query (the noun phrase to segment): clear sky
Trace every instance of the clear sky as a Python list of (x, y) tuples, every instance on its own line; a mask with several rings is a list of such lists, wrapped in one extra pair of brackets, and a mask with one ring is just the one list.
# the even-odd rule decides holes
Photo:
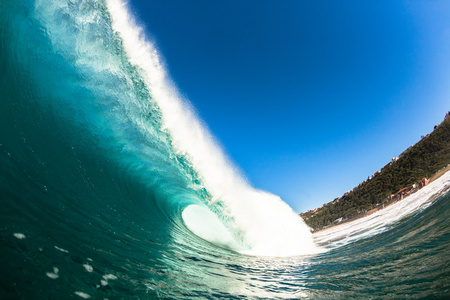
[(159, 50), (170, 76), (182, 95), (188, 99), (231, 159), (242, 171), (254, 187), (277, 194), (297, 212), (303, 212), (333, 200), (354, 187), (433, 129), (450, 109), (450, 1), (274, 1), (173, 1), (131, 0), (130, 7), (149, 38)]

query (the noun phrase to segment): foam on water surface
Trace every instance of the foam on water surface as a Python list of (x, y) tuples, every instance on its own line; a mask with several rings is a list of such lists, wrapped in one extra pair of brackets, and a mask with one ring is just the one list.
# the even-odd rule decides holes
[(53, 270), (53, 272), (48, 272), (47, 271), (46, 276), (52, 279), (56, 279), (59, 278), (59, 269), (56, 267), (54, 267)]
[(91, 265), (87, 264), (83, 264), (83, 266), (87, 272), (93, 272), (93, 267)]
[(76, 291), (73, 293), (80, 297), (84, 299), (88, 299), (92, 297), (88, 294), (80, 291)]
[(15, 233), (12, 235), (18, 239), (24, 239), (27, 237), (22, 233)]
[(314, 234), (314, 238), (317, 243), (324, 245), (332, 242), (333, 247), (342, 246), (363, 238), (367, 238), (388, 230), (392, 224), (402, 219), (420, 211), (432, 204), (434, 199), (440, 195), (446, 192), (450, 189), (450, 170), (436, 180), (404, 199), (370, 215), (355, 221), (331, 228)]
[[(106, 0), (107, 6), (111, 17), (113, 30), (121, 37), (129, 62), (135, 66), (162, 114), (162, 125), (170, 134), (173, 149), (176, 154), (188, 159), (194, 169), (199, 175), (200, 180), (210, 196), (202, 201), (210, 207), (219, 218), (214, 218), (205, 210), (195, 207), (189, 207), (185, 210), (183, 218), (188, 228), (201, 237), (223, 247), (236, 250), (236, 243), (245, 249), (246, 254), (272, 256), (285, 256), (309, 254), (317, 251), (308, 228), (301, 218), (285, 203), (277, 196), (252, 188), (233, 164), (229, 160), (215, 139), (190, 107), (189, 102), (178, 94), (161, 63), (157, 50), (147, 39), (142, 29), (136, 24), (123, 1), (117, 0)], [(227, 230), (220, 229), (220, 238), (212, 237), (210, 232), (201, 225), (209, 222), (220, 228), (216, 220), (225, 224)], [(208, 218), (206, 222), (202, 220), (194, 221), (194, 217), (201, 216)]]

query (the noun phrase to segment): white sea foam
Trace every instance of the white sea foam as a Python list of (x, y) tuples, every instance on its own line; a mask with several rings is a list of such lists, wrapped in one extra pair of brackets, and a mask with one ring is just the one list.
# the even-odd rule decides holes
[(26, 237), (24, 234), (20, 233), (16, 233), (12, 234), (18, 239), (25, 239)]
[(406, 198), (384, 209), (358, 220), (314, 234), (315, 242), (326, 245), (331, 243), (331, 247), (336, 247), (351, 243), (362, 238), (373, 236), (389, 229), (390, 225), (417, 211), (425, 208), (432, 204), (433, 200), (438, 196), (450, 189), (450, 170), (438, 179)]
[(48, 272), (47, 271), (46, 276), (47, 276), (52, 279), (56, 279), (59, 278), (59, 275), (54, 273)]
[(92, 297), (88, 294), (83, 292), (77, 291), (73, 292), (78, 296), (82, 298), (87, 299), (91, 298)]
[(83, 264), (83, 266), (87, 272), (93, 272), (93, 267), (91, 265), (87, 264)]
[(102, 276), (105, 280), (117, 280), (117, 276), (116, 276), (112, 274), (106, 274)]
[[(193, 112), (186, 100), (179, 96), (162, 66), (157, 52), (153, 45), (147, 41), (141, 28), (136, 25), (130, 16), (124, 2), (120, 0), (107, 0), (106, 3), (112, 19), (113, 30), (121, 36), (129, 61), (138, 68), (152, 96), (156, 101), (162, 113), (163, 126), (170, 132), (175, 150), (188, 157), (199, 174), (208, 191), (212, 194), (212, 199), (209, 205), (213, 205), (218, 201), (224, 204), (223, 218), (234, 221), (228, 226), (232, 226), (233, 235), (240, 234), (244, 244), (249, 246), (245, 253), (257, 255), (284, 256), (314, 253), (317, 249), (308, 228), (297, 214), (277, 196), (251, 188), (246, 181), (229, 161), (222, 150), (209, 132)], [(196, 224), (196, 228), (211, 226), (208, 222)]]
[(59, 278), (58, 272), (59, 274), (59, 269), (57, 267), (53, 267), (53, 272), (47, 272), (46, 275), (47, 276), (52, 279), (56, 279)]
[(56, 247), (54, 248), (60, 251), (65, 253), (69, 253), (69, 251), (65, 249), (59, 247), (55, 245), (54, 247)]
[[(102, 276), (104, 278), (100, 280), (101, 286), (107, 286), (109, 284), (108, 281), (109, 280), (116, 280), (117, 278), (118, 277), (112, 274), (106, 274)], [(97, 287), (99, 288), (100, 286), (98, 285)]]

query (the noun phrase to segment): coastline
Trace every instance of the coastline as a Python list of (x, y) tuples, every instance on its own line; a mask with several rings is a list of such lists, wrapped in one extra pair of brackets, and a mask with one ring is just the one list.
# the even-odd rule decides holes
[[(314, 234), (336, 228), (343, 225), (348, 224), (368, 216), (373, 214), (390, 206), (407, 198), (413, 194), (410, 194), (405, 197), (401, 199), (390, 201), (388, 201), (387, 205), (386, 203), (372, 209), (366, 212), (360, 214), (352, 218), (335, 225), (334, 225), (312, 232), (312, 234)], [(450, 164), (449, 164), (431, 177), (429, 182), (431, 183), (450, 171)]]

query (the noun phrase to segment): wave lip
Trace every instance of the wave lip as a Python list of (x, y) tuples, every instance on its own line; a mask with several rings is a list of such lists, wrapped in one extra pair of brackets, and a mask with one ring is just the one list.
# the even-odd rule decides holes
[[(113, 30), (121, 37), (129, 62), (137, 68), (151, 95), (152, 100), (156, 102), (162, 114), (162, 126), (170, 133), (172, 145), (176, 154), (188, 159), (210, 197), (203, 199), (206, 205), (213, 210), (219, 219), (223, 222), (239, 244), (249, 249), (249, 254), (277, 256), (296, 255), (310, 253), (315, 248), (311, 233), (299, 216), (293, 212), (291, 208), (278, 197), (267, 193), (254, 190), (238, 172), (236, 167), (231, 164), (213, 137), (191, 109), (189, 103), (179, 96), (162, 66), (157, 52), (153, 45), (147, 41), (142, 29), (137, 26), (127, 11), (126, 5), (120, 0), (106, 0), (107, 6), (111, 16)], [(190, 207), (185, 214), (185, 218), (191, 221), (194, 216), (209, 218), (209, 214), (197, 208)], [(206, 233), (188, 221), (189, 226), (203, 237)]]

